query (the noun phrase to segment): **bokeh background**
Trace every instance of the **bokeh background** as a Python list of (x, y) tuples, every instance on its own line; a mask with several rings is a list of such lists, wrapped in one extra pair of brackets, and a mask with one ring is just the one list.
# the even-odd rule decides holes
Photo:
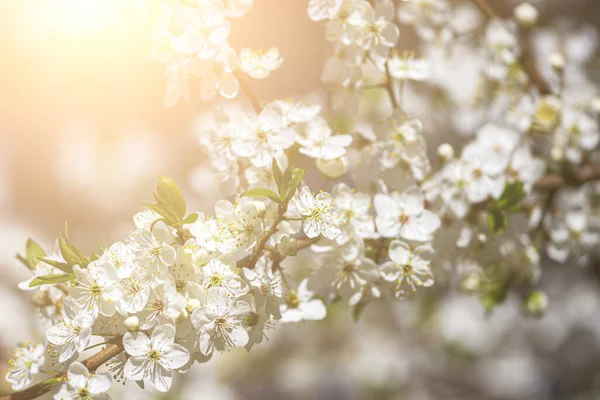
[[(86, 252), (94, 252), (125, 236), (131, 228), (131, 216), (149, 201), (158, 174), (170, 175), (182, 186), (191, 207), (208, 211), (218, 196), (216, 185), (205, 164), (205, 155), (197, 138), (203, 116), (214, 106), (194, 97), (171, 108), (163, 107), (164, 86), (163, 65), (150, 59), (150, 36), (156, 16), (157, 3), (143, 0), (1, 0), (0, 7), (0, 371), (3, 376), (12, 350), (17, 341), (38, 340), (42, 334), (26, 293), (20, 293), (15, 284), (27, 277), (27, 272), (14, 258), (29, 236), (49, 247), (68, 221), (69, 237)], [(600, 298), (599, 273), (592, 268), (558, 267), (545, 262), (542, 286), (550, 296), (551, 309), (540, 321), (523, 318), (517, 299), (512, 298), (488, 317), (476, 299), (438, 287), (403, 303), (369, 307), (358, 324), (353, 323), (346, 308), (335, 304), (325, 322), (280, 326), (270, 334), (270, 340), (247, 354), (244, 350), (230, 351), (178, 378), (172, 393), (166, 396), (139, 390), (134, 384), (115, 389), (114, 398), (251, 399), (581, 399), (600, 400)], [(252, 11), (234, 24), (230, 44), (237, 49), (278, 47), (285, 63), (264, 82), (266, 99), (310, 95), (323, 89), (318, 78), (328, 50), (323, 25), (310, 22), (306, 15), (307, 0), (256, 0)], [(574, 27), (600, 25), (599, 0), (541, 0), (532, 2), (541, 9), (543, 25), (569, 20)], [(415, 39), (409, 33), (400, 38), (403, 48), (418, 48)], [(445, 132), (433, 132), (430, 140), (437, 141)], [(599, 68), (591, 68), (590, 75), (600, 78)], [(507, 0), (494, 0), (496, 4), (506, 8)], [(0, 393), (10, 390), (2, 379)]]

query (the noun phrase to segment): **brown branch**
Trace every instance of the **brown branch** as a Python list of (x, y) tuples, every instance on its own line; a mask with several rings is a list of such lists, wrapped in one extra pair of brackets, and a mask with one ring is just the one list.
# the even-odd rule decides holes
[(590, 181), (600, 180), (600, 164), (586, 164), (570, 171), (569, 174), (552, 173), (544, 176), (534, 183), (533, 187), (538, 190), (555, 190), (563, 186), (571, 185), (572, 186), (577, 186)]
[[(541, 94), (545, 95), (550, 94), (553, 92), (548, 82), (544, 79), (535, 66), (535, 61), (530, 54), (530, 49), (529, 42), (530, 44), (529, 31), (525, 31), (526, 35), (521, 41), (522, 49), (522, 53), (519, 59), (521, 66), (532, 82), (537, 88)], [(501, 18), (500, 13), (493, 8), (488, 0), (474, 0), (474, 1), (485, 15), (490, 19), (495, 18)]]
[[(59, 383), (65, 378), (67, 373), (65, 371), (64, 373), (56, 375), (30, 387), (26, 389), (0, 397), (0, 400), (27, 400), (35, 398), (49, 392), (55, 385)], [(82, 362), (87, 367), (90, 372), (94, 371), (113, 357), (119, 354), (124, 350), (121, 337), (115, 337), (107, 347)]]

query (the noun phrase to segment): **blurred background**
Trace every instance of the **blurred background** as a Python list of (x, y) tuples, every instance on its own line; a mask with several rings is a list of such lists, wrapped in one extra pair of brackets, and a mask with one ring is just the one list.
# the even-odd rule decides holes
[[(27, 294), (19, 291), (15, 284), (29, 275), (14, 257), (29, 236), (49, 248), (68, 220), (69, 237), (85, 252), (91, 253), (125, 236), (132, 226), (131, 217), (149, 200), (159, 173), (173, 177), (185, 191), (190, 207), (208, 211), (219, 195), (197, 138), (198, 122), (214, 105), (194, 97), (171, 108), (164, 108), (164, 65), (150, 59), (150, 38), (158, 5), (148, 0), (4, 0), (0, 2), (0, 316), (0, 371), (3, 377), (11, 353), (17, 341), (37, 341), (42, 335)], [(487, 317), (477, 299), (439, 288), (424, 292), (407, 302), (369, 306), (358, 324), (353, 323), (346, 308), (335, 304), (325, 322), (280, 326), (270, 334), (270, 340), (254, 348), (251, 354), (239, 349), (216, 357), (207, 364), (195, 366), (189, 374), (178, 377), (173, 393), (156, 398), (243, 399), (600, 399), (600, 285), (594, 270), (547, 266), (541, 287), (550, 295), (551, 309), (542, 320), (529, 320), (521, 316), (518, 302), (511, 298), (492, 315)], [(306, 16), (307, 0), (256, 0), (253, 9), (244, 18), (234, 21), (230, 43), (235, 49), (278, 47), (285, 63), (264, 82), (266, 99), (308, 95), (322, 89), (319, 79), (328, 48), (323, 25), (310, 22)], [(544, 25), (569, 20), (574, 27), (600, 25), (599, 0), (532, 0), (541, 11)], [(153, 396), (131, 384), (121, 389), (117, 386), (113, 398), (146, 398)], [(409, 34), (400, 38), (404, 48), (419, 46)], [(10, 389), (4, 380), (0, 380), (0, 394)], [(505, 6), (506, 0), (491, 1)], [(597, 68), (589, 73), (599, 77)]]

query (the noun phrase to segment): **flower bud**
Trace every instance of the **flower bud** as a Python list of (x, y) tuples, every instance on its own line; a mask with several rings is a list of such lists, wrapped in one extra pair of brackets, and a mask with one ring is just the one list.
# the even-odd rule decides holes
[(186, 308), (187, 312), (191, 314), (192, 312), (200, 307), (200, 301), (197, 299), (192, 298), (188, 298)]
[(556, 96), (552, 95), (547, 95), (542, 98), (537, 105), (533, 119), (533, 125), (536, 130), (543, 132), (550, 132), (554, 130), (560, 121), (561, 100)]
[(252, 203), (254, 206), (257, 212), (257, 216), (260, 218), (263, 218), (265, 214), (266, 208), (264, 202), (258, 201), (252, 201)]
[(566, 60), (563, 54), (558, 52), (555, 52), (550, 55), (549, 60), (550, 64), (554, 70), (555, 70), (559, 72), (563, 70), (565, 68), (566, 64)]
[(132, 332), (137, 331), (139, 330), (140, 324), (139, 318), (136, 316), (130, 316), (124, 321), (124, 325), (127, 330)]
[(48, 306), (52, 304), (52, 301), (48, 295), (48, 292), (44, 291), (38, 291), (33, 294), (32, 299), (33, 304), (38, 307), (43, 307)]
[(293, 256), (297, 255), (297, 241), (295, 238), (291, 238), (285, 235), (281, 240), (276, 247), (277, 251), (283, 256)]
[(443, 144), (442, 144), (438, 147), (437, 152), (438, 156), (443, 160), (441, 161), (448, 161), (454, 158), (455, 153), (453, 148), (450, 144), (446, 143), (445, 143)]
[(477, 292), (481, 288), (482, 280), (482, 274), (478, 271), (473, 271), (464, 276), (460, 284), (460, 289), (464, 292), (468, 293), (472, 293)]
[(525, 2), (518, 5), (514, 10), (514, 15), (517, 21), (521, 26), (526, 28), (533, 27), (538, 21), (539, 17), (539, 13), (537, 9), (529, 3)]
[(318, 159), (316, 163), (317, 167), (323, 174), (332, 179), (339, 178), (347, 172), (349, 167), (349, 162), (346, 156), (330, 160)]
[(564, 152), (562, 148), (558, 147), (553, 147), (550, 152), (551, 159), (554, 161), (562, 161), (564, 157)]
[(548, 295), (547, 297), (546, 293), (540, 290), (533, 290), (528, 294), (523, 303), (523, 309), (526, 315), (539, 318), (543, 316), (548, 308), (549, 302)]

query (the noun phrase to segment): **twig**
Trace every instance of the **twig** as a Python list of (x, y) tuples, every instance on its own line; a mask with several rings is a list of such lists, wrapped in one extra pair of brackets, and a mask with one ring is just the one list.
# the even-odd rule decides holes
[[(53, 386), (59, 383), (66, 378), (66, 371), (65, 373), (59, 374), (45, 380), (26, 389), (0, 397), (0, 400), (27, 400), (35, 398), (49, 392)], [(83, 363), (91, 373), (113, 357), (119, 354), (124, 350), (121, 337), (117, 337), (112, 339), (107, 347), (96, 354), (83, 361)]]
[(253, 91), (250, 87), (243, 74), (237, 71), (235, 74), (239, 82), (243, 92), (248, 96), (256, 113), (260, 113), (262, 109), (261, 103)]
[(568, 175), (557, 173), (547, 174), (534, 183), (533, 187), (538, 190), (554, 190), (566, 185), (577, 186), (590, 181), (600, 180), (600, 164), (587, 164), (571, 170)]
[[(532, 82), (537, 88), (541, 94), (552, 94), (552, 89), (536, 68), (534, 60), (530, 55), (529, 46), (528, 44), (529, 40), (522, 40), (523, 49), (522, 54), (519, 60), (522, 67)], [(473, 0), (488, 18), (501, 18), (500, 13), (495, 10), (491, 5), (488, 0)], [(527, 36), (525, 39), (529, 39)]]

